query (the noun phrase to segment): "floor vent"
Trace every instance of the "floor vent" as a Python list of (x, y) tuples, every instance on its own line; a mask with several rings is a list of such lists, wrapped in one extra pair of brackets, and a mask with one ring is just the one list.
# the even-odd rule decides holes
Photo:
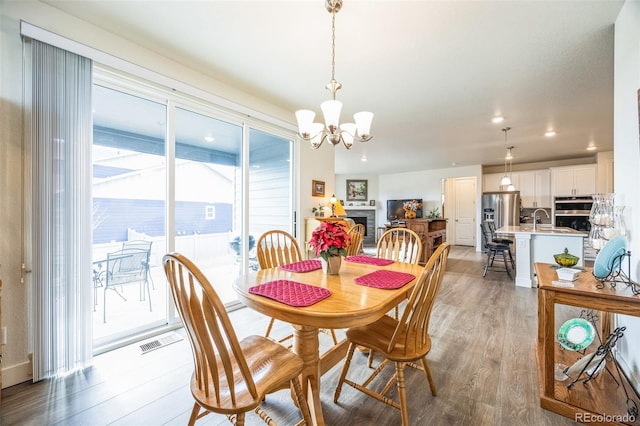
[(141, 345), (140, 346), (143, 354), (147, 353), (159, 348), (164, 347), (177, 342), (183, 340), (183, 337), (175, 333), (173, 333), (166, 336), (158, 338), (152, 341), (150, 341)]

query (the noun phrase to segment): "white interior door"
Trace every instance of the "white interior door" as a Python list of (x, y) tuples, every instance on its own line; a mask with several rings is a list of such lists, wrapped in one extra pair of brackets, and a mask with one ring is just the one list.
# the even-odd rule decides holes
[(476, 242), (476, 222), (475, 218), (476, 212), (476, 177), (469, 177), (467, 178), (458, 178), (454, 179), (455, 208), (455, 219), (454, 223), (455, 231), (455, 245), (475, 246)]

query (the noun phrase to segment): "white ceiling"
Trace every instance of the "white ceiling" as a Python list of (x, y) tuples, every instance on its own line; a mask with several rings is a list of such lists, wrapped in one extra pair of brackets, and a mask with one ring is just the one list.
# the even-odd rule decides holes
[[(372, 129), (374, 137), (369, 143), (356, 143), (351, 151), (336, 146), (336, 174), (379, 174), (477, 164), (503, 165), (506, 146), (501, 128), (509, 125), (508, 144), (513, 146), (514, 164), (591, 156), (595, 153), (585, 149), (590, 143), (599, 151), (613, 150), (613, 24), (623, 1), (456, 1), (346, 0), (336, 19), (336, 79), (344, 85), (337, 98), (343, 102), (343, 121), (359, 110), (368, 110), (375, 113)], [(331, 16), (325, 9), (323, 0), (268, 1), (88, 1), (48, 0), (48, 4), (231, 85), (260, 96), (291, 111), (291, 123), (295, 122), (294, 111), (302, 108), (315, 110), (321, 116), (319, 104), (331, 95), (323, 88), (330, 78)], [(545, 138), (544, 131), (553, 128), (558, 132), (556, 138)], [(505, 123), (492, 124), (493, 115), (505, 115)], [(364, 154), (369, 161), (359, 161)], [(335, 149), (324, 145), (319, 149)]]

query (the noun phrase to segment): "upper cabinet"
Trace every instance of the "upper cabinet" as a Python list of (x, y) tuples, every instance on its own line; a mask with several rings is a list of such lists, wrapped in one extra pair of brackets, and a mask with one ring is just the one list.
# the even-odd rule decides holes
[[(520, 191), (522, 207), (526, 208), (535, 207), (551, 207), (550, 184), (550, 173), (547, 168), (542, 170), (537, 170), (521, 172), (512, 172), (511, 179), (516, 191)], [(508, 187), (500, 185), (500, 182), (505, 173), (483, 174), (483, 192), (493, 192), (506, 191)]]
[(520, 190), (521, 202), (523, 208), (551, 208), (550, 183), (550, 171), (547, 169), (543, 170), (539, 170), (520, 172), (518, 173), (519, 181), (519, 186), (516, 186), (516, 190)]
[[(503, 177), (504, 177), (504, 173), (493, 173), (483, 175), (483, 192), (498, 192), (507, 191), (507, 186), (500, 184)], [(519, 178), (518, 173), (510, 173), (512, 183), (515, 187), (517, 191), (519, 186), (518, 180)]]
[(589, 164), (585, 165), (581, 165), (551, 168), (551, 183), (553, 196), (587, 196), (597, 192), (596, 188), (597, 180), (596, 164)]
[(483, 175), (483, 192), (496, 192), (501, 191), (500, 182), (503, 176), (503, 173), (493, 173), (491, 174), (487, 174)]

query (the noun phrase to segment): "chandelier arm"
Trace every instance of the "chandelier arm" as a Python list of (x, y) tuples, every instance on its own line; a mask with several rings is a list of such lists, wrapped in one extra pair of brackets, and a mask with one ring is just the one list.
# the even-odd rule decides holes
[(314, 150), (320, 148), (324, 142), (327, 137), (326, 133), (322, 131), (323, 135), (319, 143), (315, 144), (312, 142), (311, 141), (311, 145)]
[(306, 141), (310, 141), (312, 140), (321, 134), (325, 133), (325, 129), (323, 129), (313, 135), (309, 133), (304, 133), (304, 134), (299, 132), (297, 133), (299, 137)]
[(353, 144), (354, 143), (348, 144), (347, 143), (343, 137), (341, 136), (340, 138), (344, 146), (347, 150), (350, 150), (352, 148)]

